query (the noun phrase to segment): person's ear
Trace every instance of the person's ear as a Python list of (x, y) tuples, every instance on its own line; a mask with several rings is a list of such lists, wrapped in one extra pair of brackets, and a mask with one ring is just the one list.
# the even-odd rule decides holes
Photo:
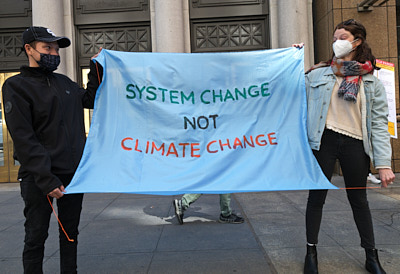
[(361, 45), (363, 41), (361, 38), (358, 38), (354, 43), (355, 46), (357, 47)]
[(25, 51), (27, 54), (31, 54), (32, 48), (33, 47), (29, 44), (25, 44), (24, 47)]

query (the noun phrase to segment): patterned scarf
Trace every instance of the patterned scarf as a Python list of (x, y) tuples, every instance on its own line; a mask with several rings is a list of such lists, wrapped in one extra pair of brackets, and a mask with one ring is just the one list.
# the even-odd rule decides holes
[(356, 102), (359, 89), (359, 85), (361, 76), (369, 73), (373, 74), (374, 67), (370, 61), (366, 61), (365, 63), (361, 63), (356, 61), (345, 61), (342, 59), (338, 59), (334, 57), (331, 63), (326, 62), (322, 62), (318, 64), (313, 66), (307, 73), (314, 69), (323, 67), (330, 66), (336, 76), (344, 77), (345, 78), (340, 85), (338, 93), (339, 97), (347, 101)]

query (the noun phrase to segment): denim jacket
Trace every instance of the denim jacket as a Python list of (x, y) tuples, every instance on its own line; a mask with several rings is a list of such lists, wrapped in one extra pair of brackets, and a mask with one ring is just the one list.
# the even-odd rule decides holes
[[(382, 83), (374, 76), (370, 74), (362, 75), (364, 89), (364, 93), (358, 96), (357, 100), (361, 100), (363, 137), (364, 150), (370, 157), (372, 162), (375, 167), (391, 167), (391, 154), (390, 135), (388, 131), (388, 109), (385, 89)], [(332, 91), (337, 78), (330, 67), (325, 67), (316, 69), (307, 74), (305, 79), (307, 96), (307, 124), (308, 140), (310, 145), (313, 150), (319, 150), (322, 136), (325, 127), (328, 109), (330, 103)]]

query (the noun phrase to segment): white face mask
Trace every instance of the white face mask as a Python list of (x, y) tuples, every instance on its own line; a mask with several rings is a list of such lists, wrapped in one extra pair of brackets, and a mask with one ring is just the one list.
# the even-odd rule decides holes
[(342, 58), (350, 54), (355, 48), (353, 49), (352, 43), (353, 43), (359, 39), (353, 40), (355, 41), (350, 42), (347, 40), (337, 40), (332, 44), (334, 53), (337, 58)]

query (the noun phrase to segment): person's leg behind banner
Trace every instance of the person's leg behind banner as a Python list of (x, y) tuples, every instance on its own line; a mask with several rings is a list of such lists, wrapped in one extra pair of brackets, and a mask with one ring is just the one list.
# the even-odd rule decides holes
[(244, 222), (244, 220), (242, 217), (238, 216), (234, 213), (232, 213), (231, 205), (231, 195), (232, 194), (229, 193), (225, 194), (220, 194), (220, 205), (221, 213), (218, 220), (220, 223), (224, 223), (239, 224)]
[(184, 194), (181, 199), (177, 199), (173, 200), (173, 204), (175, 211), (175, 215), (178, 221), (182, 226), (183, 222), (183, 218), (184, 212), (189, 206), (200, 198), (202, 194)]

